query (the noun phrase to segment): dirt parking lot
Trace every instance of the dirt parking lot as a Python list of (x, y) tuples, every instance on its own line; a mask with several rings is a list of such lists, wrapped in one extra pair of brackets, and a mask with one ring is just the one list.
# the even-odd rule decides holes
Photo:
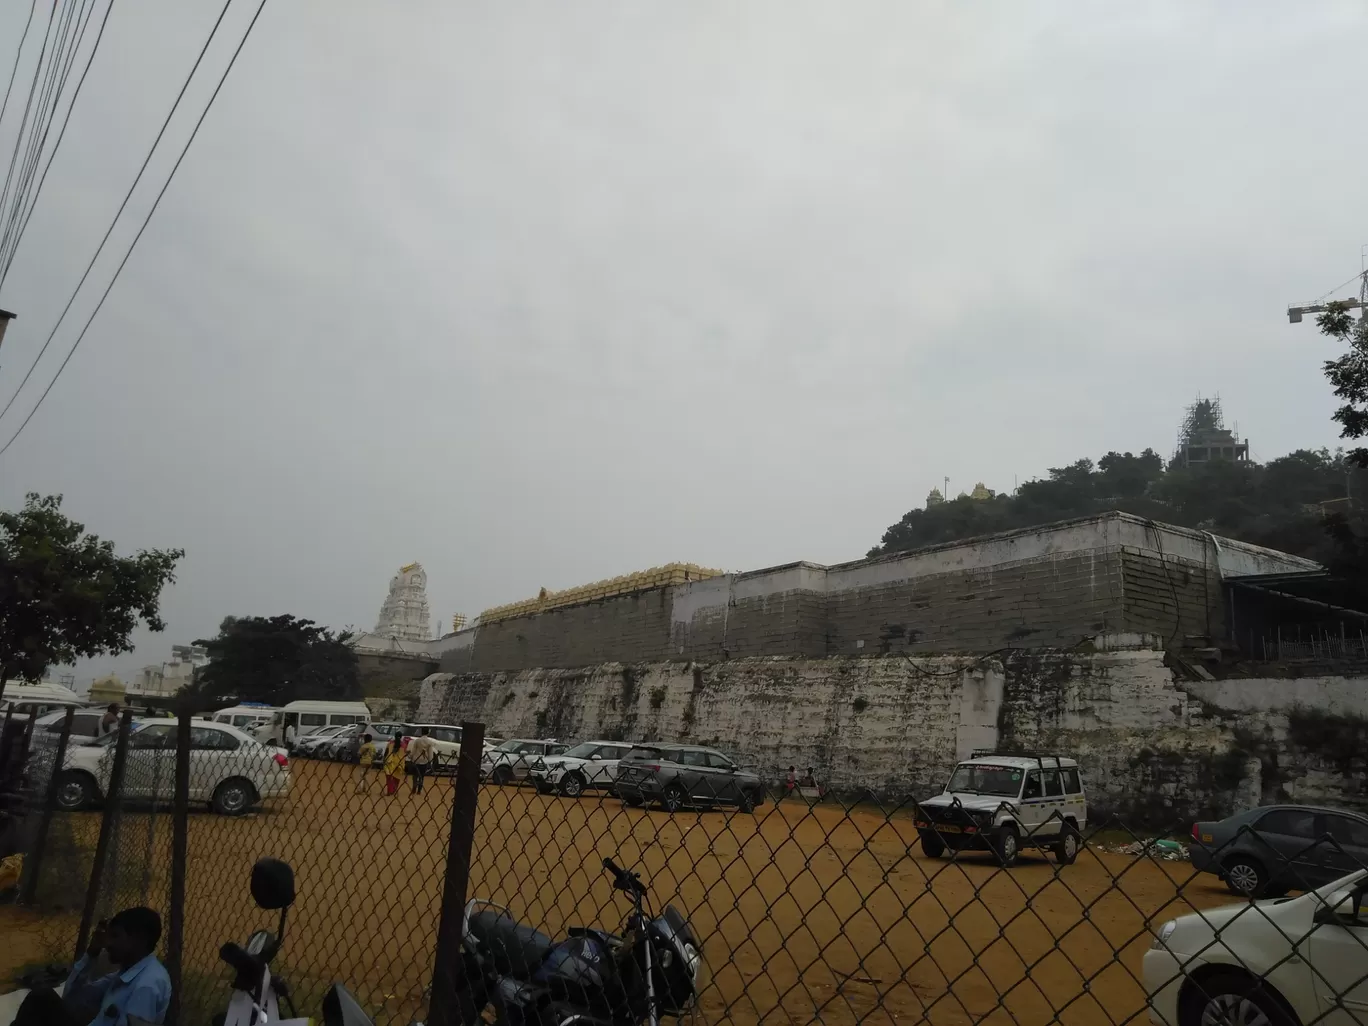
[[(612, 891), (599, 866), (606, 855), (643, 873), (656, 902), (677, 904), (703, 939), (709, 975), (701, 1006), (704, 1022), (821, 1022), (1091, 1024), (1143, 1019), (1143, 991), (1137, 979), (1151, 924), (1230, 898), (1210, 876), (1192, 880), (1190, 866), (1087, 851), (1057, 874), (1051, 859), (1025, 856), (1014, 870), (1002, 872), (981, 856), (934, 860), (922, 856), (908, 816), (796, 803), (764, 806), (754, 815), (720, 811), (671, 814), (625, 808), (615, 799), (542, 797), (526, 787), (482, 787), (470, 893), (507, 905), (522, 919), (554, 934), (575, 923), (619, 929), (627, 903)], [(197, 812), (191, 817), (186, 908), (186, 997), (194, 1008), (213, 1008), (225, 991), (215, 953), (222, 942), (274, 924), (250, 903), (246, 882), (252, 862), (265, 854), (285, 858), (296, 868), (299, 897), (288, 924), (282, 967), (310, 1004), (334, 979), (344, 981), (374, 1010), (378, 1023), (405, 1023), (423, 1007), (432, 965), (452, 789), (450, 779), (430, 780), (424, 794), (386, 797), (377, 777), (359, 794), (355, 767), (298, 760), (290, 799), (234, 820)], [(170, 862), (170, 817), (129, 813), (120, 836), (120, 904), (141, 897), (164, 909)], [(0, 919), (0, 935), (33, 936), (42, 926), (8, 908)], [(23, 958), (7, 944), (0, 948), (0, 969)], [(69, 916), (44, 935), (75, 936)]]

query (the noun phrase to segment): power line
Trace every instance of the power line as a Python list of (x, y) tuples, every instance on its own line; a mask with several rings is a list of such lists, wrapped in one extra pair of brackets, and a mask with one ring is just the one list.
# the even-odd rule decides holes
[(93, 0), (81, 0), (80, 8), (71, 3), (66, 9), (64, 20), (58, 32), (58, 39), (50, 57), (36, 114), (29, 132), (29, 142), (16, 184), (14, 197), (0, 237), (0, 260), (12, 247), (16, 227), (20, 222), (30, 197), (34, 178), (43, 153), (51, 126), (61, 102), (72, 63), (83, 39), (93, 8)]
[[(33, 196), (32, 201), (10, 249), (8, 257), (0, 268), (0, 287), (2, 287), (37, 204), (38, 197), (41, 193), (53, 161), (65, 137), (66, 132), (73, 111), (102, 40), (115, 0), (109, 0), (100, 24), (95, 40), (89, 53), (73, 94), (57, 138), (47, 160)], [(81, 40), (77, 41), (78, 51)]]
[(80, 345), (126, 265), (185, 157), (208, 113), (212, 107), (246, 42), (266, 5), (267, 0), (261, 0), (255, 12), (176, 161), (157, 195), (142, 224), (98, 302), (53, 378), (23, 422), (0, 450), (0, 457), (13, 445), (42, 404)]
[(94, 267), (148, 166), (175, 113), (217, 32), (233, 0), (225, 0), (224, 5), (182, 86), (139, 170), (95, 252), (39, 352), (13, 394), (0, 411), (0, 421), (5, 416), (29, 380), (51, 343)]
[(25, 106), (24, 112), (16, 138), (13, 152), (3, 188), (0, 192), (0, 208), (4, 207), (27, 125), (41, 70), (42, 70), (57, 6), (54, 3), (47, 26)]
[(14, 81), (20, 64), (23, 49), (36, 9), (37, 0), (31, 0), (30, 10), (25, 25), (16, 53), (15, 59), (3, 101), (0, 105), (0, 124), (2, 124), (7, 108)]

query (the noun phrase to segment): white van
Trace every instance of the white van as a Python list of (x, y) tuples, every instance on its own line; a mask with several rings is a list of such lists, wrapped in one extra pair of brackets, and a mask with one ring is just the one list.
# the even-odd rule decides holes
[(277, 707), (273, 707), (262, 704), (243, 704), (215, 711), (211, 718), (212, 722), (233, 726), (250, 734), (256, 728), (270, 721), (276, 713), (280, 711)]
[(287, 722), (294, 724), (294, 735), (296, 739), (329, 726), (340, 726), (370, 722), (370, 711), (364, 702), (336, 702), (312, 700), (301, 700), (288, 703), (280, 709), (274, 711), (270, 720), (254, 729), (252, 733), (257, 740), (271, 746), (281, 746), (284, 742), (284, 729)]
[(86, 700), (67, 687), (53, 682), (27, 683), (15, 680), (5, 681), (0, 692), (0, 712), (13, 705), (16, 713), (20, 712), (41, 714), (56, 709), (63, 709), (69, 706), (80, 707), (86, 704)]

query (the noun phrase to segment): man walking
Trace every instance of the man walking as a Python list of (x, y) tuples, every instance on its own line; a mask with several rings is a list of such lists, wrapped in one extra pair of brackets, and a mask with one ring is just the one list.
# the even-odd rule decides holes
[(430, 737), (428, 728), (424, 727), (421, 731), (419, 737), (411, 741), (408, 750), (408, 760), (412, 765), (414, 793), (421, 793), (423, 789), (425, 776), (431, 767), (432, 760), (435, 756), (435, 745)]

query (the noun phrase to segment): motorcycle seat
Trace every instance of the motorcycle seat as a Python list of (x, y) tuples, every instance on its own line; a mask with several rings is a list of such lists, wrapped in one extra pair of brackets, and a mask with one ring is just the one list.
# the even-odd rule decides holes
[(528, 981), (545, 960), (555, 945), (552, 938), (531, 927), (518, 922), (507, 915), (494, 910), (483, 910), (472, 915), (469, 922), (469, 932), (479, 945), (479, 949), (493, 959), (495, 969), (501, 974)]

